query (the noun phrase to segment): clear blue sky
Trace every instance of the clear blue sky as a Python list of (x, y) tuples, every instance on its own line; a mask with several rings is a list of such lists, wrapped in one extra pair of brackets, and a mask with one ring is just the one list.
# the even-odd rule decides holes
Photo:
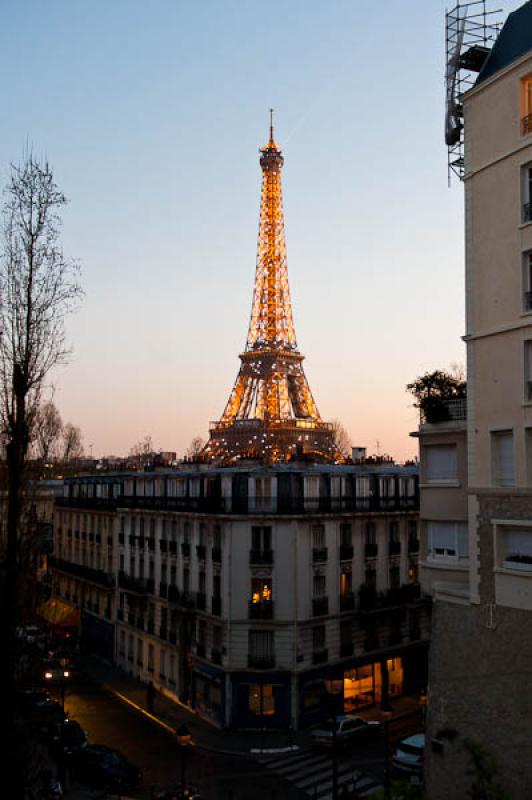
[[(289, 272), (297, 336), (310, 384), (324, 419), (340, 418), (355, 443), (403, 457), (415, 454), (417, 443), (408, 437), (417, 417), (403, 386), (421, 372), (464, 361), (463, 238), (463, 190), (457, 182), (448, 190), (443, 132), (444, 102), (444, 2), (440, 0), (289, 0), (261, 3), (254, 0), (90, 0), (8, 0), (3, 7), (0, 35), (0, 69), (4, 77), (0, 139), (0, 177), (4, 183), (9, 162), (19, 160), (26, 142), (51, 160), (58, 182), (71, 201), (64, 216), (63, 242), (67, 253), (81, 260), (86, 295), (81, 311), (67, 323), (74, 354), (69, 366), (54, 375), (55, 400), (64, 417), (79, 425), (95, 454), (126, 453), (135, 442), (150, 434), (158, 447), (183, 452), (194, 434), (206, 435), (208, 423), (221, 415), (239, 367), (238, 355), (245, 343), (252, 296), (260, 190), (258, 147), (266, 142), (269, 106), (276, 108), (276, 137), (285, 154), (284, 193)], [(504, 15), (522, 3), (502, 0)]]

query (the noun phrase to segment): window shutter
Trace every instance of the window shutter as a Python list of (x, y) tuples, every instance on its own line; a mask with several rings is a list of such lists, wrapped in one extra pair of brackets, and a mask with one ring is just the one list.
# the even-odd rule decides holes
[(452, 480), (456, 479), (457, 475), (457, 468), (456, 445), (433, 445), (424, 447), (425, 465), (425, 476), (427, 481)]
[(514, 445), (513, 432), (501, 432), (493, 434), (495, 446), (495, 461), (496, 481), (498, 485), (505, 486), (511, 486), (515, 484)]

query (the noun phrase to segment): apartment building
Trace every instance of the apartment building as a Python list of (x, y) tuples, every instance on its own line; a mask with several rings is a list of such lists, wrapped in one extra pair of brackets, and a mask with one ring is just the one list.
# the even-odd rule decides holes
[(339, 466), (298, 463), (232, 468), (187, 465), (181, 470), (82, 477), (65, 480), (65, 495), (57, 502), (54, 576), (56, 596), (79, 607), (83, 637), (87, 645), (129, 673), (184, 702), (218, 725), (245, 728), (285, 728), (309, 725), (332, 710), (324, 681), (329, 678), (342, 681), (343, 692), (336, 699), (337, 709), (349, 711), (379, 702), (387, 707), (395, 695), (420, 692), (425, 688), (431, 602), (420, 594), (418, 579), (418, 469), (390, 464)]
[[(464, 167), (466, 247), (467, 440), (468, 545), (457, 543), (458, 564), (468, 565), (465, 599), (462, 590), (439, 597), (436, 591), (429, 672), (427, 783), (430, 800), (468, 797), (472, 779), (468, 771), (467, 742), (471, 739), (498, 761), (498, 780), (513, 800), (532, 797), (532, 763), (530, 759), (532, 684), (532, 439), (532, 13), (530, 1), (509, 16), (486, 59), (474, 86), (462, 96), (465, 150)], [(443, 497), (439, 514), (448, 515)]]

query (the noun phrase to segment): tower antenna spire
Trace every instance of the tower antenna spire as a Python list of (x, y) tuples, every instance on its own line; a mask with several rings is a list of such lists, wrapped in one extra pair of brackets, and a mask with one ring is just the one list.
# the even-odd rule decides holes
[(274, 142), (273, 125), (273, 118), (274, 110), (275, 109), (271, 108), (269, 109), (270, 115), (270, 141)]

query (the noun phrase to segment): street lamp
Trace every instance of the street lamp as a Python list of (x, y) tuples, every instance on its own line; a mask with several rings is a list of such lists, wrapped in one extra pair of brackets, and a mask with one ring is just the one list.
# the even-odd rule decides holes
[(391, 711), (381, 711), (384, 723), (383, 727), (384, 731), (384, 738), (385, 782), (385, 796), (386, 800), (390, 800), (391, 796), (390, 764), (389, 732), (389, 722), (393, 715)]
[(176, 736), (178, 744), (180, 748), (181, 776), (181, 797), (186, 798), (186, 749), (190, 744), (192, 739), (191, 734), (186, 724), (182, 724), (176, 731)]
[(343, 679), (326, 679), (324, 683), (326, 690), (333, 702), (333, 726), (332, 749), (333, 784), (332, 789), (332, 800), (338, 800), (338, 774), (337, 751), (337, 704), (336, 699), (343, 691), (344, 684)]

